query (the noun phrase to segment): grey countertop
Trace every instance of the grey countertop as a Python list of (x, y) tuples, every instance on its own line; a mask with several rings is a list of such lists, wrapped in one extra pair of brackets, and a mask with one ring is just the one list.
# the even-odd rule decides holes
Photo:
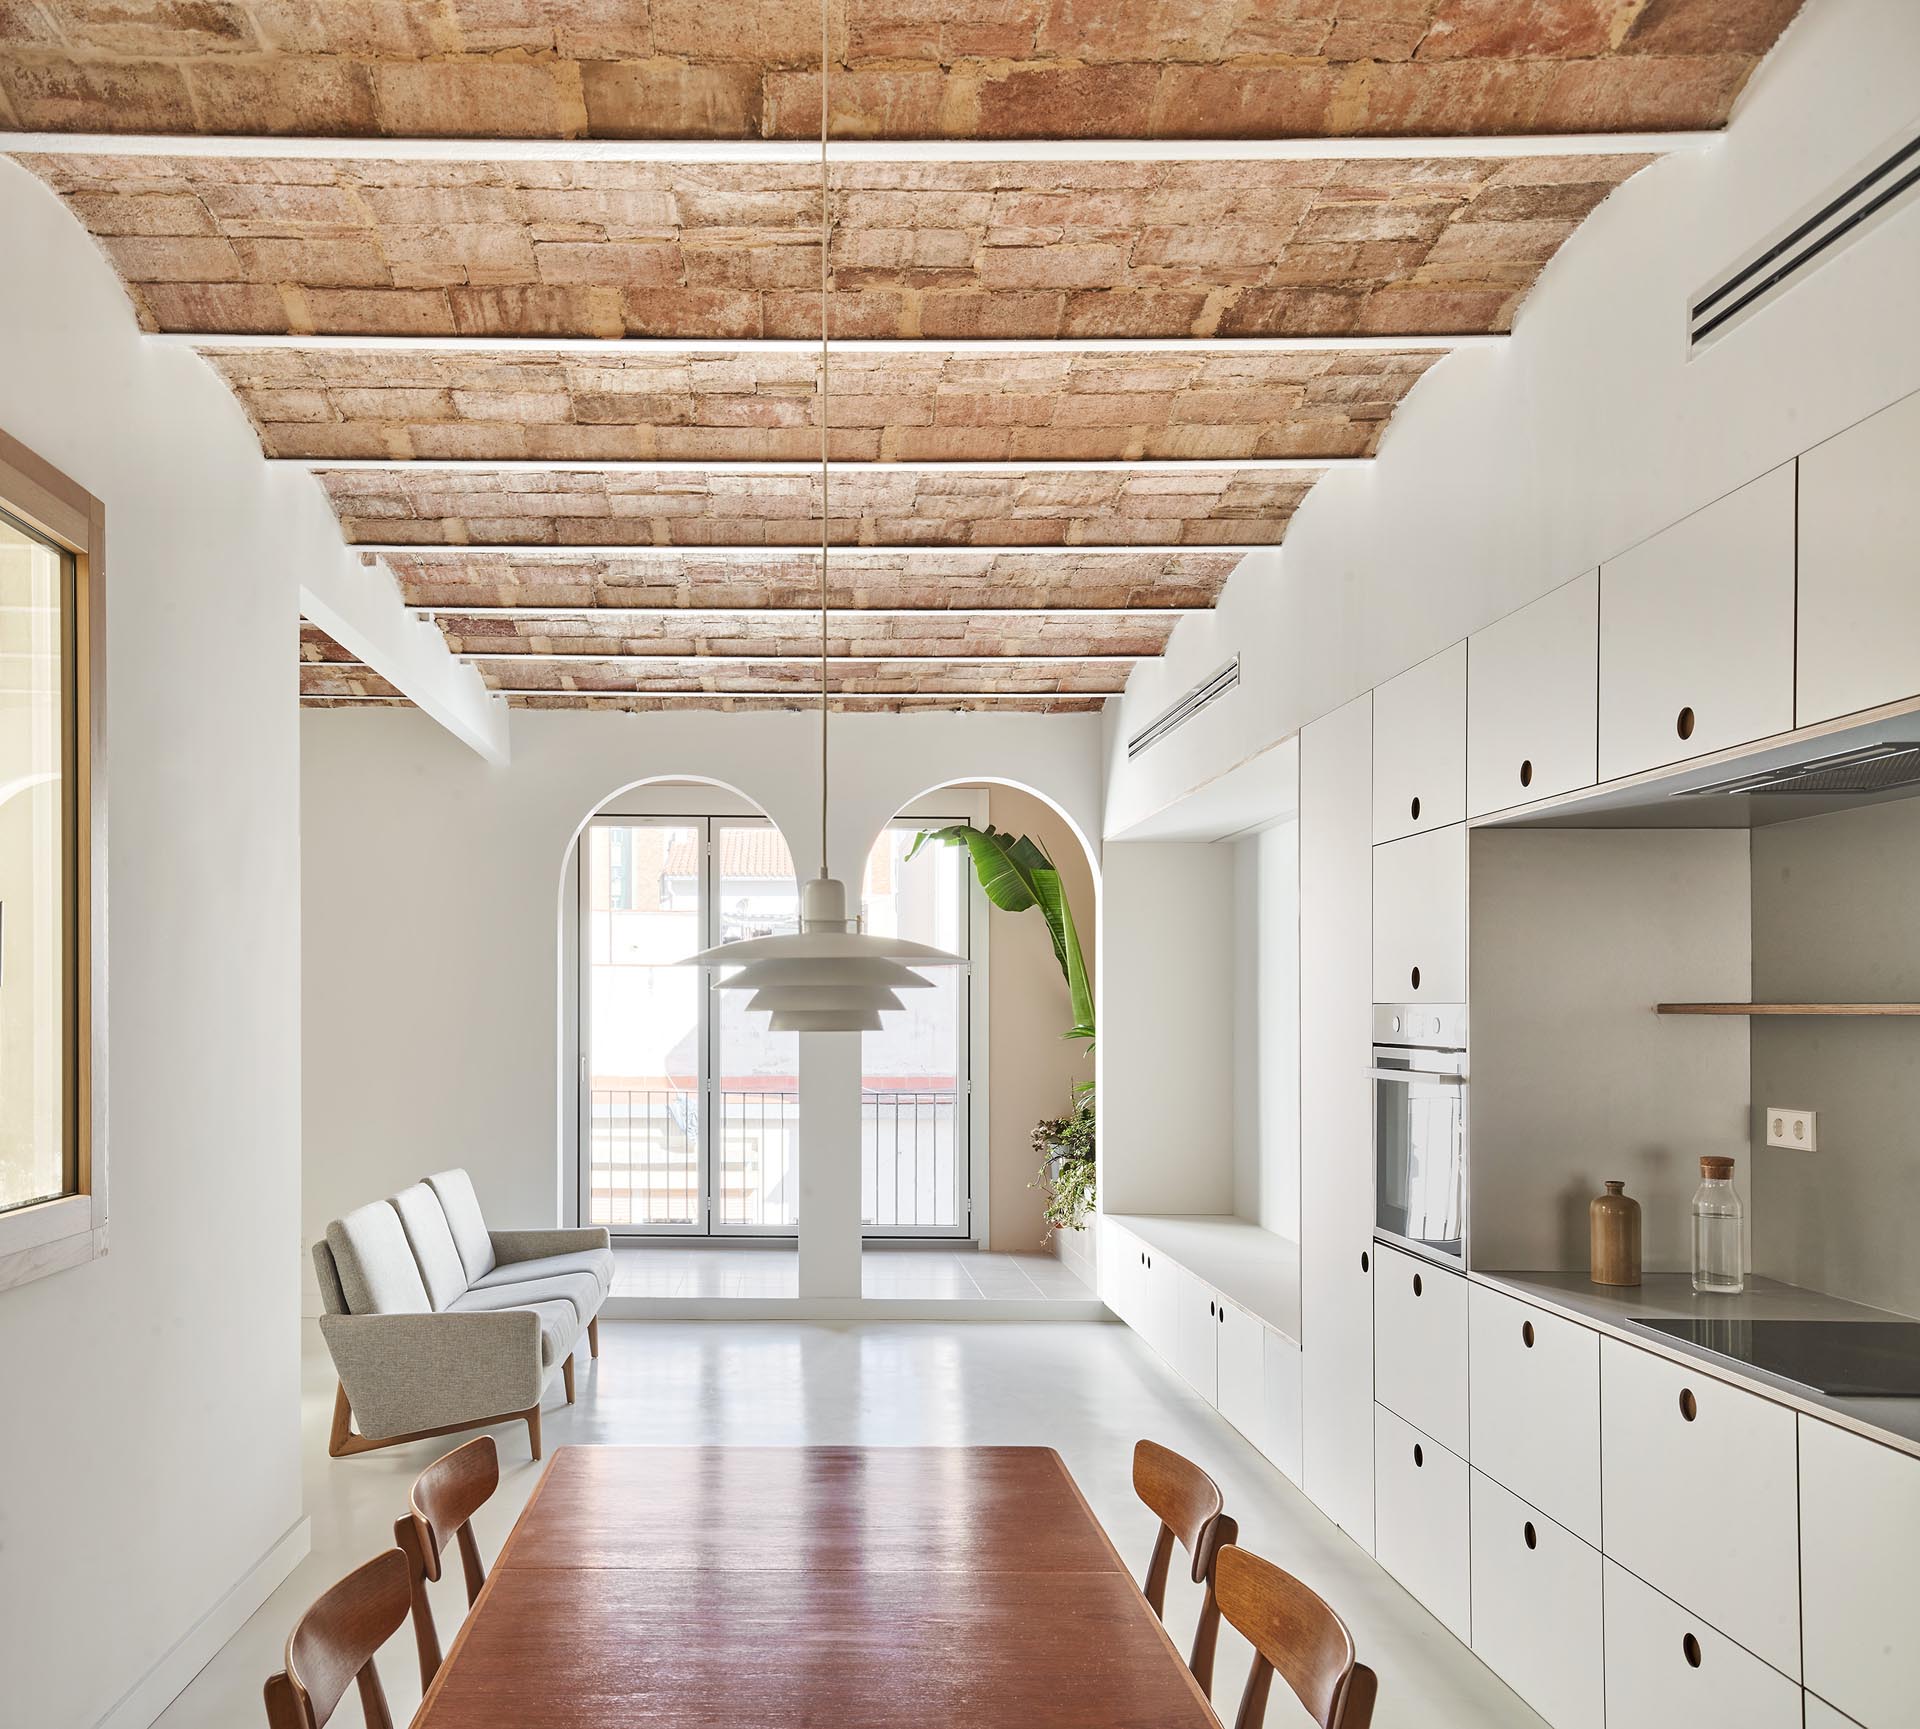
[(1912, 1319), (1821, 1293), (1757, 1277), (1740, 1296), (1696, 1296), (1688, 1274), (1647, 1274), (1639, 1287), (1596, 1286), (1582, 1273), (1505, 1271), (1471, 1272), (1473, 1280), (1561, 1314), (1671, 1360), (1698, 1365), (1722, 1379), (1920, 1457), (1920, 1399), (1867, 1399), (1834, 1397), (1719, 1356), (1672, 1336), (1640, 1330), (1629, 1323), (1654, 1319), (1885, 1321)]

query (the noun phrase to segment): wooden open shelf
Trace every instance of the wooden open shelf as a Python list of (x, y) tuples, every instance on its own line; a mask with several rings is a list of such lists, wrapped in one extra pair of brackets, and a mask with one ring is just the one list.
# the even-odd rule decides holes
[(1705, 1016), (1909, 1017), (1920, 1016), (1920, 1003), (1807, 1003), (1674, 1002), (1655, 1005), (1658, 1014)]

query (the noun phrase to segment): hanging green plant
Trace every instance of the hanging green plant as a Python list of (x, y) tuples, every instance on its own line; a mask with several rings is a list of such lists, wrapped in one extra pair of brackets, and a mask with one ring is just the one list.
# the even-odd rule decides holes
[(1077, 1090), (1073, 1110), (1064, 1117), (1041, 1120), (1032, 1131), (1033, 1149), (1042, 1155), (1042, 1164), (1033, 1186), (1045, 1194), (1044, 1216), (1051, 1231), (1057, 1229), (1083, 1230), (1093, 1209), (1096, 1190), (1096, 1115), (1094, 1090), (1090, 1085)]

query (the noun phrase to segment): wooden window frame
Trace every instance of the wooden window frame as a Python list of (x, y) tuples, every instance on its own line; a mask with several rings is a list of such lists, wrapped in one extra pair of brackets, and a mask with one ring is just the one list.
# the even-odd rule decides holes
[(75, 1190), (71, 1194), (0, 1213), (0, 1291), (85, 1263), (108, 1251), (107, 1030), (107, 766), (105, 725), (105, 511), (100, 501), (16, 440), (0, 430), (0, 506), (67, 551), (74, 559), (75, 831), (71, 880), (75, 897), (74, 1036), (67, 1056), (72, 1079)]

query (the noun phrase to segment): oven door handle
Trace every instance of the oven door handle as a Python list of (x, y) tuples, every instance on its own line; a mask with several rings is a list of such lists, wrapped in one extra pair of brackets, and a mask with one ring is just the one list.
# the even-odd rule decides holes
[(1369, 1069), (1368, 1076), (1375, 1080), (1409, 1083), (1428, 1082), (1460, 1087), (1465, 1087), (1467, 1076), (1442, 1072), (1375, 1067)]

